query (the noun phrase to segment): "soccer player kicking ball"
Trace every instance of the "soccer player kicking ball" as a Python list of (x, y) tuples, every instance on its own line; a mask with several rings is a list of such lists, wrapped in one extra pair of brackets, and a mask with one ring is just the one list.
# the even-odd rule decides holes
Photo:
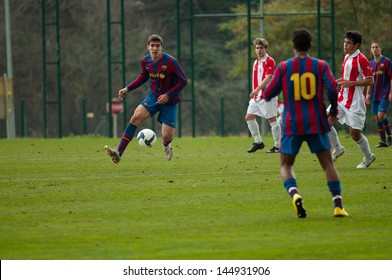
[[(344, 210), (342, 203), (342, 189), (338, 174), (333, 163), (330, 151), (331, 147), (328, 136), (330, 125), (336, 119), (337, 109), (337, 85), (334, 77), (327, 62), (310, 56), (308, 52), (312, 45), (312, 37), (310, 32), (304, 28), (294, 31), (292, 39), (295, 57), (279, 63), (272, 79), (264, 91), (263, 98), (269, 101), (283, 91), (284, 103), (282, 135), (281, 141), (280, 170), (284, 186), (291, 198), (298, 218), (305, 218), (307, 213), (304, 207), (302, 198), (299, 193), (293, 166), (297, 155), (303, 142), (307, 142), (311, 152), (316, 154), (320, 164), (325, 172), (327, 180), (327, 185), (332, 195), (335, 217), (346, 217), (350, 215)], [(323, 87), (326, 87), (331, 108), (328, 115), (323, 100)]]
[(159, 111), (159, 115), (157, 119), (162, 125), (163, 149), (167, 160), (171, 160), (173, 155), (171, 144), (173, 139), (176, 125), (177, 110), (177, 106), (181, 99), (181, 91), (187, 84), (188, 80), (181, 66), (175, 58), (168, 54), (162, 51), (163, 45), (163, 40), (159, 35), (150, 35), (147, 41), (147, 47), (149, 54), (143, 57), (141, 61), (142, 71), (138, 77), (124, 88), (119, 90), (118, 99), (122, 100), (127, 93), (137, 88), (150, 79), (150, 84), (147, 97), (139, 104), (126, 127), (117, 149), (113, 149), (106, 145), (104, 146), (104, 150), (111, 158), (113, 163), (118, 164), (128, 144), (133, 138), (137, 128), (142, 123), (153, 116)]

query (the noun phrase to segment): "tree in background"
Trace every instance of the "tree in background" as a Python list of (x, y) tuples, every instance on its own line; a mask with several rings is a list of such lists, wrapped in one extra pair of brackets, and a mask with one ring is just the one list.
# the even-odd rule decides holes
[[(193, 19), (194, 26), (195, 76), (194, 84), (195, 88), (196, 124), (196, 135), (220, 135), (220, 101), (222, 96), (225, 101), (225, 130), (227, 135), (247, 135), (247, 129), (243, 121), (248, 99), (247, 54), (248, 49), (246, 17), (224, 17), (206, 18), (198, 17)], [(60, 22), (62, 75), (61, 79), (63, 103), (63, 136), (82, 133), (82, 112), (81, 101), (85, 98), (87, 102), (87, 110), (95, 113), (95, 118), (88, 122), (90, 134), (98, 125), (102, 116), (106, 116), (106, 104), (108, 97), (106, 1), (96, 0), (60, 0)], [(20, 111), (19, 98), (25, 98), (26, 137), (43, 137), (42, 33), (41, 18), (41, 1), (10, 0), (11, 17), (17, 135), (19, 135)], [(165, 38), (164, 51), (177, 54), (177, 44), (176, 1), (171, 0), (125, 1), (126, 80), (136, 75), (140, 70), (139, 60), (145, 53), (146, 37), (154, 32), (160, 34)], [(358, 29), (364, 36), (362, 52), (370, 58), (370, 43), (374, 38), (383, 42), (383, 53), (392, 57), (392, 0), (380, 0), (376, 4), (362, 0), (335, 0), (335, 74), (340, 76), (340, 66), (343, 59), (342, 47), (345, 31), (351, 29)], [(277, 62), (291, 55), (291, 34), (294, 27), (307, 27), (317, 39), (317, 18), (313, 15), (266, 16), (264, 20), (264, 33), (270, 44), (269, 50)], [(246, 1), (224, 0), (215, 1), (203, 0), (193, 0), (194, 14), (225, 13), (246, 13)], [(317, 0), (292, 1), (278, 0), (265, 1), (265, 13), (316, 11)], [(187, 26), (189, 0), (181, 0), (182, 30), (181, 49), (181, 63), (189, 75), (189, 30)], [(323, 17), (322, 22), (321, 58), (331, 61), (331, 33), (329, 20)], [(183, 102), (184, 131), (184, 135), (190, 135), (190, 125), (188, 121), (190, 117), (189, 103)], [(114, 89), (123, 87), (120, 77), (121, 69), (113, 66)], [(252, 37), (259, 37), (259, 19), (252, 19)], [(113, 19), (118, 18), (119, 1), (113, 0), (111, 6)], [(128, 110), (132, 111), (140, 98), (136, 96), (127, 99)], [(253, 13), (259, 12), (259, 1), (253, 0), (251, 4)], [(321, 1), (322, 11), (330, 11), (330, 1)], [(113, 30), (113, 43), (118, 45), (119, 31)], [(0, 57), (6, 58), (5, 44), (0, 44)], [(55, 1), (47, 0), (47, 11), (53, 10)], [(0, 68), (5, 72), (6, 60), (0, 58)], [(4, 28), (0, 28), (0, 41), (5, 42)], [(189, 86), (183, 95), (185, 99), (190, 97)], [(4, 16), (4, 6), (0, 4), (0, 14)], [(313, 52), (317, 51), (318, 42), (314, 42)], [(135, 95), (141, 94), (146, 90), (142, 87)], [(50, 124), (53, 130), (57, 124), (52, 120)], [(119, 55), (114, 47), (114, 56)]]

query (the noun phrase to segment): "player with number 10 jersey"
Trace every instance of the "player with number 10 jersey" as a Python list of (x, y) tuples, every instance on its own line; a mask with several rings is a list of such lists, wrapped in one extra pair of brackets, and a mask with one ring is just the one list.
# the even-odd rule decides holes
[(334, 77), (327, 62), (308, 55), (304, 57), (296, 56), (280, 63), (277, 67), (272, 80), (264, 91), (264, 97), (267, 101), (278, 95), (282, 89), (284, 100), (284, 105), (282, 135), (297, 135), (324, 134), (330, 131), (324, 101), (324, 87), (326, 87), (329, 101), (331, 105), (330, 115), (336, 116), (337, 112), (337, 85)]
[[(263, 92), (263, 97), (267, 101), (276, 96), (282, 91), (284, 100), (283, 120), (280, 155), (280, 172), (284, 187), (291, 198), (297, 218), (305, 218), (307, 214), (298, 187), (294, 169), (295, 160), (303, 142), (307, 143), (311, 153), (315, 154), (326, 175), (327, 185), (332, 195), (335, 217), (346, 217), (350, 215), (344, 210), (342, 203), (341, 186), (339, 177), (333, 163), (330, 151), (331, 145), (328, 136), (330, 129), (330, 124), (336, 120), (337, 110), (337, 84), (327, 62), (310, 56), (309, 51), (312, 45), (312, 34), (305, 28), (294, 30), (292, 39), (295, 56), (279, 64), (275, 70), (273, 78)], [(331, 110), (327, 113), (324, 103), (324, 86), (327, 90), (328, 98), (331, 104)]]

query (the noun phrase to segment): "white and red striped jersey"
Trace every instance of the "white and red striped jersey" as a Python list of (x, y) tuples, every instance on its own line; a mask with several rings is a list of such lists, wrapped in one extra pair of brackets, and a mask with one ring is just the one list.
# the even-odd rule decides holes
[[(253, 74), (252, 78), (253, 86), (253, 90), (255, 90), (261, 83), (266, 77), (268, 75), (273, 75), (275, 70), (275, 63), (274, 59), (267, 54), (266, 54), (260, 59), (256, 59), (253, 66)], [(261, 99), (262, 91), (261, 89), (255, 98), (254, 96), (254, 100), (257, 101)]]
[[(370, 68), (370, 64), (367, 58), (358, 50), (351, 55), (348, 54), (346, 55), (342, 65), (342, 77), (344, 80), (355, 81), (363, 80), (367, 78), (372, 77), (372, 72)], [(364, 86), (357, 86), (353, 87), (348, 87), (350, 88), (341, 87), (338, 96), (338, 102), (345, 107), (351, 111), (359, 113), (366, 114), (366, 105), (365, 101), (366, 87)]]

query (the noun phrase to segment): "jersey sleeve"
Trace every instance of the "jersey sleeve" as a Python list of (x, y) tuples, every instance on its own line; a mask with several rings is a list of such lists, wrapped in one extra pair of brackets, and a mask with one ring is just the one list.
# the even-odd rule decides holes
[(275, 70), (275, 62), (273, 58), (269, 57), (268, 57), (266, 66), (265, 73), (266, 77), (268, 75), (273, 75)]
[(333, 75), (327, 62), (323, 61), (323, 76), (324, 84), (327, 90), (328, 99), (331, 105), (330, 110), (330, 114), (334, 116), (338, 115), (337, 114), (337, 100), (338, 90), (336, 81), (334, 76)]
[(385, 63), (385, 69), (386, 73), (390, 80), (392, 80), (392, 60), (388, 58), (386, 58)]
[(268, 101), (269, 101), (280, 93), (282, 88), (282, 81), (283, 73), (282, 68), (284, 68), (284, 62), (281, 62), (277, 67), (273, 73), (273, 77), (267, 86), (263, 91), (263, 98)]
[(188, 81), (187, 77), (184, 71), (181, 66), (177, 61), (177, 60), (173, 58), (169, 60), (170, 62), (167, 66), (170, 67), (170, 71), (177, 77), (176, 82), (169, 90), (167, 90), (166, 94), (171, 98), (179, 94), (183, 88), (187, 85)]
[(362, 54), (360, 54), (359, 60), (360, 66), (363, 72), (364, 77), (365, 79), (371, 77), (373, 77), (372, 70), (371, 72), (370, 64), (366, 57)]
[(129, 91), (131, 91), (139, 87), (145, 83), (149, 78), (149, 74), (146, 67), (146, 60), (144, 57), (141, 62), (142, 71), (136, 79), (127, 85), (128, 92)]

